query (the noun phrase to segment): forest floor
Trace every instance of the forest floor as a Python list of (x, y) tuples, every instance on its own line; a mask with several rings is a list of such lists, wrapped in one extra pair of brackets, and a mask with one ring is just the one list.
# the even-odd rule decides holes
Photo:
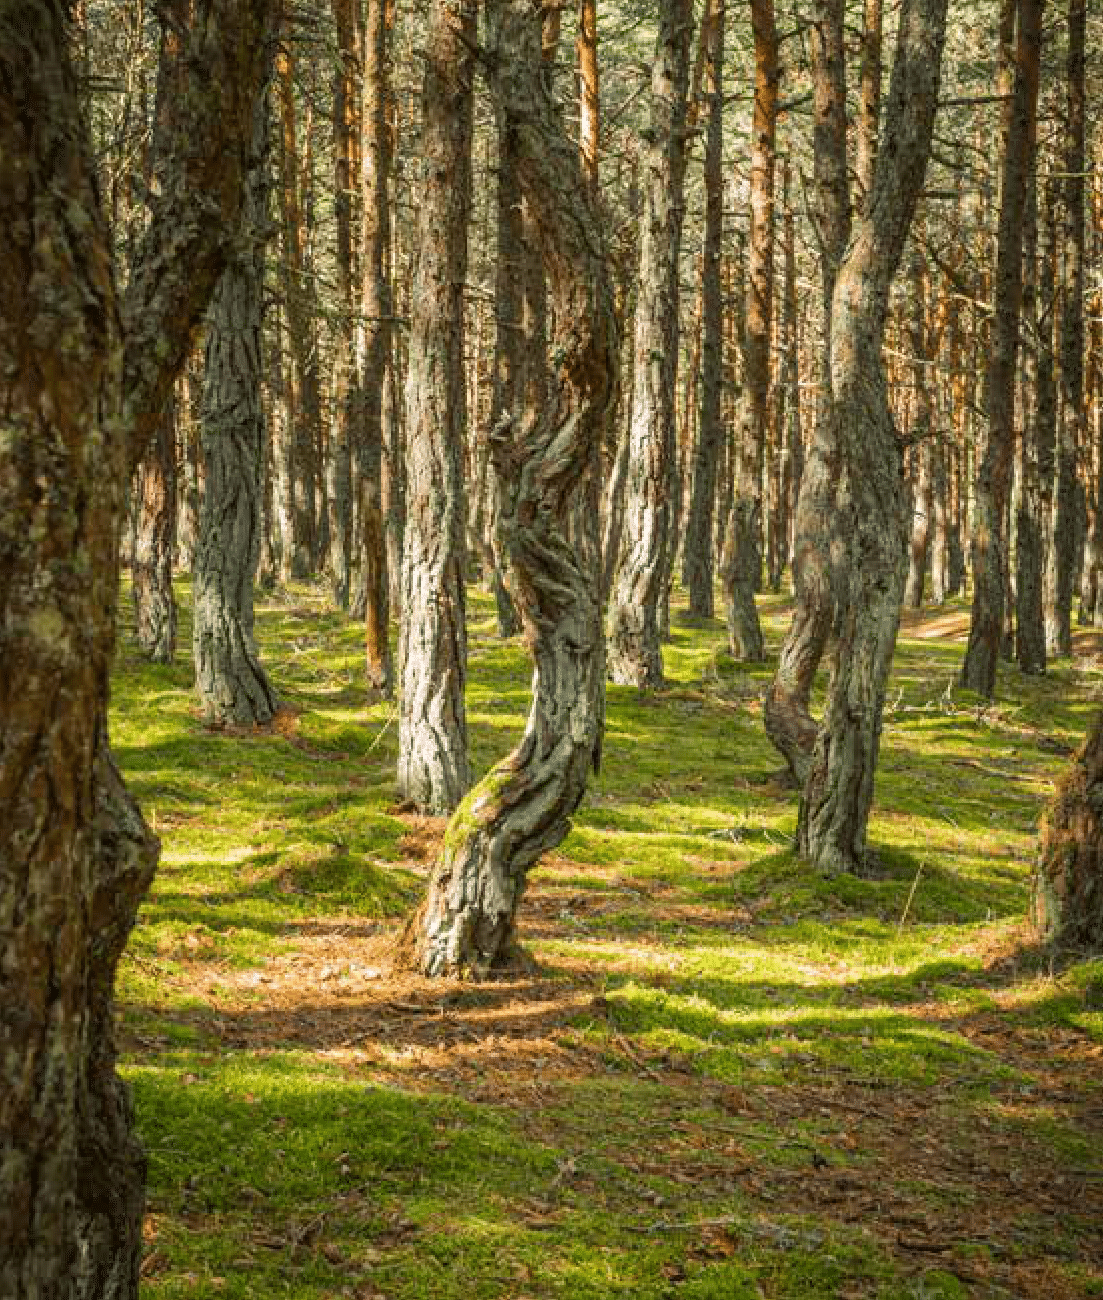
[[(392, 974), (388, 954), (400, 919), (418, 896), (444, 826), (396, 807), (394, 707), (365, 703), (358, 631), (305, 586), (260, 603), (257, 636), (286, 712), (266, 734), (214, 733), (197, 720), (189, 655), (168, 668), (146, 665), (123, 634), (112, 703), (119, 762), (163, 842), (163, 862), (124, 962), (120, 991), (125, 1060), (150, 1161), (144, 1292), (148, 1297), (352, 1297), (356, 1300), (865, 1298), (1006, 1297), (1071, 1300), (1103, 1294), (1103, 961), (1053, 965), (1033, 945), (1025, 918), (1038, 817), (1103, 691), (1103, 641), (1080, 633), (1075, 657), (1039, 680), (1001, 669), (997, 704), (986, 705), (955, 686), (968, 616), (959, 606), (906, 618), (890, 694), (871, 837), (880, 859), (870, 878), (819, 878), (791, 853), (796, 803), (762, 730), (760, 696), (771, 669), (732, 663), (719, 622), (690, 627), (676, 607), (663, 692), (611, 688), (603, 765), (561, 850), (534, 871), (521, 922), (532, 965), (484, 983), (436, 982)], [(530, 672), (521, 642), (496, 639), (489, 602), (472, 593), (468, 719), (476, 773), (507, 752), (524, 723)], [(762, 602), (771, 653), (786, 627), (787, 602)]]

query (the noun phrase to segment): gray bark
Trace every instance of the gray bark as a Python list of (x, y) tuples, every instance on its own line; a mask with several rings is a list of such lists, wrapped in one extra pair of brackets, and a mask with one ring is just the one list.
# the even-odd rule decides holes
[(869, 203), (856, 227), (834, 291), (831, 324), (831, 397), (840, 451), (841, 474), (836, 499), (845, 549), (835, 570), (835, 648), (825, 707), (801, 803), (798, 831), (799, 847), (815, 866), (826, 873), (861, 870), (880, 738), (886, 681), (896, 640), (905, 575), (905, 496), (901, 445), (889, 410), (881, 351), (888, 297), (926, 172), (939, 89), (947, 0), (905, 0), (901, 9), (882, 140)]
[(496, 41), (488, 66), (493, 91), (508, 122), (517, 125), (519, 176), (546, 272), (552, 307), (554, 369), (547, 402), (531, 417), (503, 423), (494, 432), (492, 451), (503, 487), (502, 533), (511, 560), (511, 585), (534, 661), (533, 698), (524, 734), (518, 748), (471, 791), (449, 825), (424, 904), (406, 929), (405, 948), (414, 964), (427, 974), (481, 973), (507, 958), (513, 945), (516, 914), (532, 864), (563, 839), (599, 755), (604, 716), (604, 663), (600, 611), (593, 574), (569, 543), (573, 500), (586, 476), (597, 472), (615, 394), (617, 338), (601, 228), (575, 147), (566, 134), (541, 67), (539, 17), (527, 0), (496, 0), (492, 11)]
[(193, 647), (197, 689), (204, 718), (211, 724), (245, 727), (267, 723), (276, 713), (277, 701), (260, 661), (254, 638), (253, 588), (260, 553), (261, 491), (266, 425), (261, 403), (261, 347), (265, 228), (267, 223), (267, 105), (262, 101), (257, 111), (237, 248), (216, 288), (209, 313), (205, 353), (205, 379), (201, 434), (205, 471), (205, 489), (200, 515), (194, 570)]
[(137, 478), (137, 524), (134, 553), (133, 584), (136, 635), (139, 648), (152, 662), (171, 663), (176, 648), (177, 609), (172, 585), (176, 524), (176, 429), (175, 404), (170, 398), (161, 423), (139, 467)]
[(692, 19), (692, 0), (662, 0), (652, 74), (651, 124), (645, 144), (645, 190), (641, 237), (625, 511), (624, 551), (614, 580), (610, 604), (609, 669), (613, 682), (652, 688), (663, 683), (661, 625), (667, 578), (676, 451), (676, 392), (679, 328), (678, 268), (684, 210), (683, 194), (686, 148), (685, 129)]
[(466, 655), (464, 548), (466, 528), (463, 464), (466, 418), (463, 361), (463, 305), (471, 182), (472, 84), (475, 7), (473, 0), (436, 0), (430, 13), (423, 95), (421, 151), (424, 173), (419, 207), (417, 257), (411, 303), (410, 351), (406, 390), (406, 499), (399, 662), (399, 794), (425, 813), (446, 813), (455, 808), (469, 785), (464, 698)]

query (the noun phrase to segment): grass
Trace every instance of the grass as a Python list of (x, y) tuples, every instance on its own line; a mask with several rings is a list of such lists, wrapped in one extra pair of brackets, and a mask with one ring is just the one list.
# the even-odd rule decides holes
[[(445, 825), (401, 811), (394, 800), (394, 706), (366, 702), (360, 669), (361, 635), (314, 590), (300, 586), (260, 605), (261, 653), (287, 711), (269, 733), (211, 733), (197, 720), (188, 654), (167, 668), (144, 664), (124, 635), (114, 685), (112, 736), (126, 776), (163, 841), (163, 861), (122, 968), (120, 1000), (129, 1077), (150, 1162), (145, 1291), (147, 1297), (274, 1296), (409, 1300), (578, 1297), (781, 1298), (1083, 1297), (1102, 1294), (1103, 962), (1050, 970), (1024, 925), (1037, 816), (1096, 705), (1101, 673), (1090, 641), (1041, 681), (1003, 670), (995, 706), (955, 689), (964, 612), (957, 607), (906, 620), (893, 678), (871, 834), (880, 863), (871, 879), (819, 878), (791, 853), (796, 803), (762, 730), (760, 696), (771, 667), (733, 664), (719, 623), (690, 627), (676, 609), (663, 692), (611, 688), (603, 763), (566, 842), (533, 875), (522, 927), (537, 967), (480, 984), (436, 983), (392, 974), (386, 957), (397, 923), (418, 897)], [(468, 715), (473, 766), (481, 773), (506, 753), (524, 725), (530, 671), (520, 642), (498, 642), (489, 600), (472, 592)], [(766, 597), (762, 608), (771, 652), (785, 630), (786, 602)]]

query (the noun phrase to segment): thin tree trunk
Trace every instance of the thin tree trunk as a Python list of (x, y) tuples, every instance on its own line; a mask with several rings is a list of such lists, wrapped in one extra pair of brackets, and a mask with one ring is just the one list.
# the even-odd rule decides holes
[(755, 87), (752, 129), (750, 217), (747, 290), (743, 342), (744, 382), (739, 411), (736, 480), (723, 572), (729, 648), (736, 659), (756, 662), (765, 656), (755, 597), (761, 582), (763, 450), (769, 442), (772, 320), (774, 281), (774, 200), (775, 148), (779, 81), (778, 46), (773, 0), (751, 0), (751, 14), (755, 53)]
[(533, 214), (553, 304), (555, 374), (548, 400), (535, 421), (524, 419), (497, 427), (492, 448), (503, 485), (503, 536), (511, 553), (511, 581), (534, 660), (533, 699), (524, 735), (516, 750), (475, 787), (452, 819), (423, 904), (406, 929), (405, 950), (415, 965), (427, 974), (480, 973), (508, 958), (514, 942), (516, 915), (531, 865), (563, 839), (600, 751), (604, 710), (604, 669), (600, 610), (590, 572), (568, 543), (572, 500), (586, 474), (596, 473), (614, 397), (617, 356), (616, 326), (598, 216), (581, 174), (577, 149), (567, 137), (540, 72), (540, 26), (527, 0), (493, 0), (495, 55), (487, 67), (507, 124), (517, 126), (518, 169), (525, 200)]
[[(364, 601), (366, 675), (370, 690), (387, 697), (393, 693), (393, 669), (389, 638), (389, 560), (383, 502), (383, 468), (385, 436), (384, 405), (386, 386), (393, 382), (392, 319), (394, 312), (390, 275), (390, 183), (392, 163), (392, 143), (389, 119), (393, 96), (390, 71), (390, 40), (393, 23), (393, 0), (367, 0), (362, 43), (363, 81), (361, 164), (361, 276), (360, 323), (356, 335), (357, 428), (354, 443), (360, 523), (359, 555)], [(400, 458), (392, 453), (392, 472)], [(397, 411), (391, 410), (392, 422), (397, 425)]]
[(969, 640), (961, 677), (962, 685), (984, 696), (993, 696), (1003, 634), (1007, 545), (1006, 527), (1014, 437), (1015, 382), (1019, 349), (1022, 284), (1022, 231), (1027, 185), (1035, 149), (1042, 0), (1017, 0), (1018, 27), (1016, 39), (1013, 97), (1002, 162), (1001, 194), (991, 347), (986, 377), (987, 426), (984, 430), (976, 481), (976, 514), (972, 552), (974, 590)]
[[(1052, 655), (1068, 656), (1072, 653), (1071, 628), (1075, 532), (1074, 525), (1077, 452), (1084, 439), (1084, 364), (1085, 338), (1083, 304), (1085, 285), (1085, 71), (1086, 0), (1069, 0), (1064, 165), (1061, 210), (1063, 226), (1063, 276), (1060, 322), (1058, 435), (1052, 521), (1049, 533), (1049, 572), (1046, 624), (1047, 648)], [(1097, 479), (1091, 489), (1097, 501), (1101, 491)]]
[(646, 147), (645, 209), (642, 221), (625, 523), (625, 548), (612, 589), (608, 664), (613, 682), (654, 688), (663, 682), (661, 623), (668, 566), (676, 443), (676, 393), (679, 329), (679, 260), (684, 209), (683, 190), (686, 150), (685, 128), (692, 21), (692, 0), (662, 0), (652, 74), (651, 122)]
[(465, 509), (463, 471), (466, 418), (463, 360), (463, 294), (467, 262), (467, 231), (471, 201), (472, 82), (476, 8), (473, 0), (436, 0), (430, 13), (425, 68), (421, 146), (424, 174), (419, 206), (417, 257), (411, 304), (410, 350), (406, 389), (407, 481), (400, 647), (398, 788), (401, 795), (425, 813), (447, 813), (456, 807), (469, 785), (465, 714), (466, 644), (464, 573)]
[(723, 89), (725, 0), (709, 0), (705, 17), (706, 28), (703, 43), (703, 91), (707, 107), (704, 162), (705, 211), (701, 279), (701, 362), (699, 419), (692, 463), (691, 490), (684, 552), (683, 581), (688, 590), (690, 615), (707, 620), (714, 614), (714, 527), (718, 460), (722, 436), (723, 334), (722, 238), (723, 234)]

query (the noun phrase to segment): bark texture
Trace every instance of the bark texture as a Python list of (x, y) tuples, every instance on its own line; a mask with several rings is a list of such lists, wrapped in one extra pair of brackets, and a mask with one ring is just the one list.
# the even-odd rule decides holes
[(600, 610), (592, 572), (570, 544), (572, 503), (586, 475), (597, 473), (615, 393), (617, 334), (600, 225), (588, 188), (583, 183), (577, 150), (566, 134), (541, 63), (539, 11), (527, 0), (504, 0), (491, 10), (495, 39), (488, 66), (492, 89), (507, 121), (518, 127), (518, 172), (550, 292), (554, 368), (548, 402), (531, 416), (503, 422), (494, 432), (492, 450), (503, 488), (502, 534), (511, 560), (511, 585), (534, 661), (533, 698), (524, 734), (517, 749), (472, 790), (450, 823), (425, 902), (408, 927), (405, 942), (412, 959), (425, 974), (482, 973), (508, 956), (514, 940), (515, 919), (530, 866), (564, 838), (599, 754), (604, 718), (604, 663)]
[(765, 651), (754, 597), (762, 582), (762, 489), (764, 450), (769, 440), (774, 266), (774, 175), (779, 76), (778, 45), (772, 0), (751, 0), (751, 16), (755, 55), (755, 82), (751, 155), (751, 187), (746, 308), (743, 335), (744, 386), (739, 408), (736, 479), (724, 565), (725, 604), (730, 652), (738, 660), (759, 661)]
[(986, 378), (987, 422), (980, 447), (976, 483), (976, 511), (972, 551), (974, 589), (969, 640), (961, 676), (962, 685), (986, 697), (993, 696), (1003, 633), (1008, 556), (1006, 523), (1015, 437), (1014, 420), (1016, 376), (1019, 352), (1022, 287), (1022, 239), (1027, 185), (1035, 149), (1042, 0), (1018, 0), (1013, 93), (1001, 169), (1001, 191), (991, 348)]
[(679, 258), (684, 211), (683, 194), (686, 148), (685, 130), (692, 20), (691, 0), (662, 0), (652, 75), (651, 116), (644, 169), (646, 180), (642, 221), (624, 527), (624, 549), (611, 594), (608, 668), (614, 683), (656, 688), (663, 680), (661, 625), (669, 567), (676, 447), (676, 393), (679, 329)]
[(701, 619), (714, 616), (714, 527), (718, 461), (722, 436), (723, 292), (722, 288), (723, 190), (723, 88), (725, 0), (708, 0), (703, 37), (703, 91), (706, 103), (704, 171), (705, 211), (701, 280), (701, 363), (698, 429), (692, 461), (691, 492), (687, 518), (682, 580), (688, 591), (690, 613)]
[[(266, 3), (202, 4), (163, 66), (184, 90), (176, 138), (158, 143), (160, 190), (128, 284), (126, 310), (118, 302), (111, 251), (93, 180), (92, 150), (68, 58), (67, 7), (58, 0), (6, 0), (0, 7), (0, 271), (0, 661), (0, 1112), (0, 1293), (15, 1300), (129, 1300), (137, 1295), (145, 1173), (125, 1088), (114, 1071), (113, 990), (116, 966), (155, 866), (158, 847), (113, 766), (104, 721), (114, 629), (123, 486), (142, 458), (226, 254), (225, 216), (232, 224), (241, 190), (240, 107), (251, 121)], [(194, 78), (213, 77), (210, 95)]]
[(400, 794), (423, 812), (440, 814), (453, 811), (469, 786), (464, 697), (466, 670), (464, 551), (466, 526), (463, 469), (466, 419), (463, 359), (463, 291), (466, 273), (471, 180), (472, 89), (475, 6), (472, 0), (436, 0), (430, 13), (423, 95), (422, 157), (424, 172), (419, 208), (418, 253), (412, 292), (410, 350), (406, 394), (407, 424), (407, 480), (400, 647), (398, 787)]
[(263, 100), (256, 111), (249, 171), (236, 250), (215, 291), (208, 318), (201, 437), (205, 471), (205, 490), (200, 515), (194, 569), (193, 650), (201, 711), (209, 724), (247, 727), (269, 722), (278, 704), (260, 661), (254, 638), (253, 588), (260, 554), (261, 502), (266, 426), (261, 403), (261, 343), (264, 243), (268, 190), (266, 173), (267, 107)]
[(835, 491), (840, 453), (831, 393), (831, 306), (839, 265), (851, 234), (851, 209), (848, 167), (843, 0), (816, 0), (811, 37), (815, 116), (814, 135), (814, 200), (819, 238), (824, 307), (824, 364), (815, 425), (801, 479), (794, 522), (793, 571), (796, 607), (763, 708), (767, 735), (782, 754), (794, 779), (803, 786), (817, 729), (809, 708), (813, 683), (830, 634), (833, 609), (831, 566)]
[(163, 418), (138, 470), (136, 487), (137, 521), (132, 579), (137, 641), (142, 653), (154, 662), (171, 663), (176, 647), (177, 613), (172, 583), (176, 526), (176, 422), (174, 401), (170, 398)]
[(1034, 878), (1033, 905), (1035, 920), (1044, 936), (1061, 949), (1096, 951), (1103, 949), (1103, 710), (1096, 717), (1086, 741), (1061, 781), (1042, 825), (1039, 858)]
[(939, 89), (947, 0), (906, 0), (901, 8), (893, 68), (885, 110), (883, 146), (876, 163), (869, 205), (857, 224), (834, 290), (831, 324), (831, 397), (841, 457), (836, 506), (845, 547), (836, 570), (834, 656), (825, 707), (802, 799), (798, 828), (799, 848), (817, 868), (828, 873), (860, 870), (864, 864), (866, 832), (879, 746), (886, 682), (897, 633), (906, 569), (906, 507), (901, 444), (889, 410), (881, 349), (889, 294), (926, 173)]

